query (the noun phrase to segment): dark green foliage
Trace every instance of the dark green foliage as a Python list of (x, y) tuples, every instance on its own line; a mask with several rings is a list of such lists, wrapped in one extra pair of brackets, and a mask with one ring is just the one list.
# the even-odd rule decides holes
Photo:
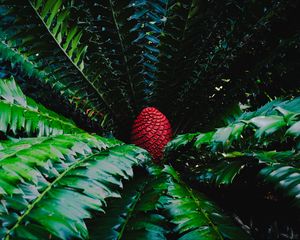
[[(298, 162), (298, 167), (294, 167), (285, 163), (281, 164), (274, 164), (270, 166), (264, 167), (259, 173), (259, 174), (263, 179), (265, 181), (275, 186), (275, 187), (279, 192), (284, 194), (292, 199), (293, 199), (293, 205), (299, 208), (300, 207), (299, 190), (299, 181), (300, 173), (299, 164)], [(299, 153), (297, 157), (296, 155), (296, 159), (299, 159)]]
[[(299, 173), (300, 127), (299, 69), (299, 2), (290, 0), (263, 1), (251, 0), (236, 1), (196, 0), (134, 0), (130, 1), (100, 0), (91, 1), (79, 0), (0, 0), (0, 239), (7, 239), (243, 239), (251, 239), (250, 233), (258, 239), (298, 239), (299, 235), (293, 225), (300, 206)], [(168, 145), (165, 151), (165, 166), (153, 166), (145, 150), (115, 140), (84, 132), (84, 130), (111, 137), (113, 135), (128, 141), (133, 119), (145, 106), (156, 106), (171, 120), (174, 133), (201, 131), (176, 136)], [(251, 213), (249, 219), (242, 214), (252, 209), (262, 212), (262, 219)], [(272, 99), (276, 99), (256, 110), (242, 113), (242, 109), (254, 109)], [(275, 214), (282, 214), (282, 221), (272, 219)], [(259, 205), (254, 199), (262, 197), (265, 204)], [(264, 217), (271, 218), (272, 224), (265, 224)], [(268, 211), (268, 205), (275, 205), (274, 212)], [(241, 206), (242, 211), (228, 203)]]
[[(65, 240), (74, 237), (85, 239), (89, 236), (83, 219), (91, 217), (91, 211), (103, 211), (103, 207), (107, 198), (120, 196), (118, 192), (122, 187), (122, 180), (133, 176), (132, 167), (140, 164), (148, 158), (144, 151), (129, 145), (117, 146), (120, 142), (91, 136), (87, 134), (81, 135), (63, 135), (52, 138), (22, 140), (2, 150), (0, 164), (2, 168), (1, 177), (2, 206), (1, 211), (1, 235), (7, 239), (40, 239), (53, 235)], [(38, 152), (41, 154), (33, 154)]]
[[(3, 0), (1, 11), (1, 37), (8, 46), (26, 57), (33, 63), (35, 69), (42, 70), (43, 76), (38, 81), (46, 82), (68, 101), (73, 103), (82, 118), (86, 117), (101, 123), (97, 130), (101, 129), (112, 130), (126, 140), (134, 116), (146, 105), (155, 105), (169, 117), (176, 132), (207, 129), (219, 123), (224, 113), (233, 109), (239, 101), (255, 106), (255, 97), (261, 102), (266, 102), (271, 96), (295, 95), (299, 94), (296, 78), (299, 64), (298, 51), (299, 34), (296, 23), (299, 4), (292, 1), (232, 1), (228, 2), (195, 0), (178, 1), (174, 0), (164, 1), (159, 0), (143, 1), (139, 0), (118, 2), (113, 0), (95, 1), (34, 1), (21, 4)], [(186, 115), (191, 117), (185, 122)]]
[(122, 192), (122, 198), (109, 201), (104, 213), (96, 217), (91, 227), (91, 239), (101, 239), (105, 240), (112, 239), (167, 239), (168, 229), (168, 223), (166, 218), (161, 211), (163, 207), (159, 201), (166, 189), (165, 177), (161, 175), (157, 176), (151, 176), (146, 170), (137, 169), (135, 178), (126, 183), (123, 191)]
[(103, 94), (108, 99), (114, 109), (117, 116), (118, 134), (126, 138), (129, 133), (129, 127), (132, 123), (133, 117), (137, 115), (141, 109), (147, 105), (153, 93), (153, 82), (157, 79), (155, 75), (157, 62), (159, 38), (164, 20), (166, 4), (167, 1), (124, 1), (104, 0), (106, 1), (77, 1), (80, 18), (79, 23), (85, 27), (86, 31), (86, 37), (90, 42), (87, 52), (87, 66), (86, 70), (88, 75), (95, 76), (96, 79), (101, 78), (102, 82)]
[[(299, 83), (297, 79), (299, 74), (299, 29), (296, 23), (300, 21), (297, 12), (300, 4), (292, 1), (170, 1), (168, 20), (165, 28), (166, 32), (161, 39), (162, 53), (162, 65), (159, 70), (160, 74), (160, 80), (157, 85), (161, 88), (157, 104), (177, 127), (179, 132), (184, 131), (202, 131), (210, 129), (217, 124), (225, 111), (240, 101), (256, 106), (266, 102), (272, 97), (279, 96), (295, 95), (299, 94)], [(169, 103), (171, 97), (173, 104)], [(182, 31), (186, 25), (186, 31)]]
[(0, 107), (1, 111), (0, 124), (0, 131), (9, 134), (20, 135), (23, 131), (26, 135), (31, 136), (36, 135), (41, 136), (56, 135), (64, 133), (78, 133), (84, 131), (78, 128), (73, 122), (47, 109), (30, 98), (25, 96), (21, 90), (16, 84), (13, 78), (8, 79), (0, 79)]
[(93, 239), (199, 239), (200, 236), (206, 239), (251, 239), (243, 230), (236, 226), (230, 217), (228, 216), (211, 201), (201, 194), (186, 185), (172, 167), (166, 165), (164, 168), (151, 166), (148, 170), (149, 174), (143, 171), (138, 172), (136, 178), (126, 184), (121, 199), (115, 199), (111, 200), (105, 212), (98, 217), (89, 225), (91, 229)]
[[(259, 174), (267, 182), (273, 183), (275, 188), (282, 189), (283, 194), (291, 197), (297, 206), (299, 203), (298, 174), (297, 163), (299, 143), (299, 132), (296, 127), (299, 125), (300, 103), (300, 98), (296, 98), (292, 100), (283, 101), (277, 100), (269, 103), (254, 112), (246, 112), (236, 119), (237, 120), (225, 127), (220, 128), (213, 132), (188, 134), (180, 135), (167, 145), (166, 152), (171, 160), (175, 158), (175, 162), (188, 162), (188, 166), (184, 167), (187, 171), (195, 173), (189, 178), (202, 182), (212, 183), (218, 185), (227, 184), (231, 184), (239, 173), (245, 168), (252, 168), (260, 165), (262, 169)], [(196, 149), (190, 153), (190, 156), (186, 156), (185, 153), (192, 148)], [(275, 169), (279, 169), (280, 175), (276, 175)], [(281, 185), (286, 187), (278, 187), (279, 180)], [(294, 190), (291, 190), (286, 186), (290, 186)]]
[[(275, 206), (282, 202), (288, 205), (283, 212), (295, 207), (289, 218), (298, 224), (299, 200), (299, 129), (298, 131), (300, 107), (299, 98), (284, 101), (279, 99), (268, 103), (254, 112), (245, 112), (226, 126), (207, 133), (193, 133), (180, 135), (170, 142), (166, 148), (165, 153), (166, 161), (182, 171), (184, 179), (197, 186), (201, 186), (210, 191), (217, 191), (219, 195), (225, 195), (222, 201), (228, 201), (228, 195), (239, 194), (255, 194), (264, 201), (269, 201), (268, 205)], [(297, 239), (298, 235), (294, 233), (295, 228), (278, 230), (276, 226), (276, 220), (262, 220), (263, 227), (251, 224), (253, 215), (250, 214), (250, 220), (244, 216), (242, 220), (248, 223), (252, 233), (256, 235), (257, 228), (268, 233), (262, 238), (275, 239)], [(242, 204), (237, 200), (236, 204), (241, 207), (231, 206), (235, 211), (244, 212), (241, 208)], [(241, 196), (239, 199), (249, 201)], [(284, 213), (278, 213), (278, 218)], [(265, 211), (262, 206), (261, 212)], [(276, 207), (272, 211), (276, 211)]]
[(276, 100), (267, 104), (256, 111), (243, 113), (237, 120), (225, 127), (216, 130), (212, 132), (204, 133), (185, 134), (179, 136), (169, 143), (166, 149), (167, 158), (171, 160), (174, 164), (188, 164), (183, 167), (191, 180), (218, 185), (232, 184), (237, 175), (245, 168), (260, 168), (261, 170), (258, 174), (263, 181), (270, 183), (283, 194), (291, 198), (295, 205), (299, 205), (299, 166), (298, 162), (299, 156), (299, 132), (296, 127), (299, 125), (300, 103), (300, 97), (295, 99), (284, 101)]
[[(1, 78), (8, 78), (14, 75), (14, 77), (26, 95), (34, 99), (36, 99), (45, 106), (50, 109), (55, 109), (56, 112), (64, 115), (69, 117), (69, 118), (73, 117), (78, 125), (85, 130), (98, 131), (100, 126), (104, 127), (104, 125), (100, 124), (93, 119), (88, 118), (84, 117), (85, 113), (79, 110), (78, 102), (74, 101), (75, 99), (71, 100), (71, 101), (63, 97), (59, 92), (54, 90), (48, 82), (49, 75), (43, 70), (38, 68), (23, 55), (15, 51), (6, 44), (0, 41), (0, 64), (1, 62), (0, 72)], [(56, 99), (56, 101), (51, 101), (52, 99)]]
[(199, 149), (207, 147), (207, 149), (217, 153), (217, 152), (237, 150), (257, 150), (270, 149), (276, 143), (280, 143), (288, 148), (292, 147), (289, 143), (294, 142), (294, 147), (297, 148), (299, 132), (297, 130), (299, 124), (300, 104), (300, 97), (294, 99), (285, 101), (279, 100), (275, 100), (267, 104), (253, 112), (245, 112), (233, 122), (225, 127), (219, 128), (214, 131), (205, 133), (194, 133), (179, 135), (172, 141), (168, 145), (166, 149), (167, 153), (176, 150), (181, 147), (192, 144), (195, 148)]
[(145, 97), (145, 103), (148, 105), (152, 99), (155, 92), (155, 85), (159, 80), (157, 76), (158, 68), (156, 65), (160, 62), (159, 58), (161, 54), (160, 49), (160, 38), (164, 33), (164, 28), (167, 20), (166, 15), (167, 10), (170, 8), (168, 0), (162, 0), (142, 1), (138, 0), (133, 3), (135, 7), (135, 14), (130, 17), (137, 20), (137, 23), (131, 31), (138, 32), (138, 37), (132, 42), (138, 45), (141, 49), (142, 52), (140, 61), (139, 62), (139, 72), (135, 79), (141, 81), (142, 85), (142, 90)]
[(197, 23), (198, 25), (202, 13), (205, 9), (204, 5), (205, 5), (204, 1), (198, 0), (185, 0), (183, 1), (169, 0), (166, 17), (166, 23), (164, 24), (164, 28), (160, 37), (159, 52), (159, 61), (157, 65), (158, 69), (158, 79), (155, 83), (156, 91), (152, 101), (161, 108), (163, 112), (171, 114), (166, 103), (171, 99), (176, 101), (178, 104), (178, 99), (177, 99), (180, 87), (187, 81), (192, 71), (195, 51), (190, 51), (196, 47), (197, 47), (198, 39), (201, 35), (201, 32), (197, 31)]
[(1, 3), (1, 36), (2, 42), (25, 57), (25, 64), (27, 60), (33, 64), (33, 69), (43, 69), (42, 75), (39, 79), (49, 84), (57, 91), (71, 102), (75, 102), (80, 110), (99, 120), (103, 118), (105, 114), (111, 114), (109, 104), (102, 98), (102, 94), (96, 85), (98, 83), (87, 77), (84, 72), (84, 63), (82, 59), (86, 49), (85, 45), (80, 44), (81, 33), (76, 26), (70, 26), (68, 19), (70, 17), (70, 5), (63, 6), (59, 0), (55, 5), (52, 0), (46, 1), (27, 1), (22, 4), (3, 0)]
[(172, 167), (166, 166), (163, 171), (169, 174), (170, 180), (168, 185), (167, 196), (164, 200), (165, 206), (172, 223), (176, 225), (174, 231), (176, 234), (176, 239), (184, 240), (191, 239), (251, 239), (251, 237), (233, 223), (230, 217), (225, 215), (217, 206), (203, 195), (192, 189), (184, 183), (176, 172)]
[[(82, 1), (78, 0), (76, 3), (76, 11), (79, 15), (78, 23), (85, 29), (85, 37), (90, 43), (87, 50), (86, 61), (86, 74), (100, 83), (101, 81), (101, 86), (103, 96), (108, 99), (119, 121), (117, 124), (126, 125), (131, 120), (133, 112), (132, 103), (134, 96), (133, 74), (131, 68), (135, 65), (128, 62), (133, 60), (129, 58), (137, 58), (138, 50), (137, 46), (131, 46), (131, 42), (137, 35), (129, 31), (135, 22), (127, 20), (133, 12), (133, 8), (126, 1), (117, 3), (116, 1)], [(125, 120), (125, 123), (120, 122)]]

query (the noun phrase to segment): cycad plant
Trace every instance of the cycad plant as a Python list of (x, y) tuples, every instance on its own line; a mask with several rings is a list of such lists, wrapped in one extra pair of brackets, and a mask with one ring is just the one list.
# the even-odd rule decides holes
[[(149, 0), (97, 0), (93, 1), (75, 0), (0, 0), (0, 239), (131, 239), (299, 239), (300, 174), (299, 165), (300, 133), (299, 62), (299, 2), (290, 0), (265, 1)], [(256, 196), (256, 208), (263, 211), (246, 212), (247, 208), (252, 207), (252, 196)], [(271, 205), (272, 216), (260, 219), (268, 214), (265, 205)], [(173, 139), (165, 146), (173, 133)]]

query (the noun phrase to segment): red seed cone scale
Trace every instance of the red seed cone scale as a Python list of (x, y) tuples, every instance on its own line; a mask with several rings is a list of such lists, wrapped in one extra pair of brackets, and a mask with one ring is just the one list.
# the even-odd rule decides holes
[(171, 140), (172, 134), (171, 126), (168, 120), (165, 115), (160, 112), (160, 111), (153, 107), (148, 107), (143, 109), (141, 113), (139, 114), (134, 122), (132, 129), (131, 136), (131, 142), (138, 146), (139, 146), (145, 149), (152, 155), (154, 162), (158, 162), (161, 158), (163, 154), (163, 150), (166, 144)]

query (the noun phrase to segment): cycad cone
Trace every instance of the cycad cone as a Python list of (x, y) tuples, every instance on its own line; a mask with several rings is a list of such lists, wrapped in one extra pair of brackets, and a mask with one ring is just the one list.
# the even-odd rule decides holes
[(160, 112), (160, 111), (153, 107), (148, 107), (143, 109), (134, 122), (132, 129), (131, 136), (131, 142), (138, 146), (139, 146), (147, 150), (153, 157), (153, 161), (157, 163), (161, 159), (163, 154), (163, 150), (166, 144), (171, 140), (172, 134), (171, 126), (168, 120), (165, 115)]

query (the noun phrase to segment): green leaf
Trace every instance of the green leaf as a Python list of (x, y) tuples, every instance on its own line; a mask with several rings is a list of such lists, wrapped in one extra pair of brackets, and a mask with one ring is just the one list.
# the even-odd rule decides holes
[(143, 239), (167, 239), (166, 235), (168, 232), (167, 223), (167, 219), (158, 212), (160, 205), (159, 200), (165, 188), (160, 187), (164, 182), (165, 179), (150, 175), (144, 170), (140, 169), (136, 169), (135, 174), (135, 178), (126, 183), (121, 198), (108, 201), (108, 206), (103, 210), (106, 212), (98, 216), (88, 224), (91, 233), (90, 236), (93, 239)]
[[(73, 35), (74, 29), (77, 29), (76, 21), (70, 22), (71, 17), (77, 18), (70, 9), (73, 4), (65, 2), (62, 4), (49, 0), (42, 3), (34, 1), (27, 1), (23, 4), (15, 4), (7, 0), (2, 0), (3, 10), (1, 13), (1, 18), (6, 20), (1, 21), (0, 28), (4, 35), (1, 34), (1, 40), (5, 42), (6, 46), (14, 51), (19, 55), (18, 60), (21, 58), (25, 59), (26, 66), (33, 64), (28, 70), (33, 71), (35, 75), (37, 70), (42, 69), (47, 77), (38, 77), (42, 82), (48, 84), (53, 88), (69, 102), (75, 103), (77, 108), (86, 116), (90, 112), (94, 113), (85, 117), (101, 121), (104, 113), (109, 114), (111, 121), (108, 123), (111, 124), (112, 116), (118, 113), (111, 109), (111, 105), (105, 98), (105, 87), (99, 80), (99, 74), (97, 80), (88, 76), (83, 72), (84, 66), (85, 51), (81, 51), (88, 47), (80, 43), (80, 34)], [(67, 50), (62, 49), (66, 39), (74, 47)], [(20, 27), (17, 22), (23, 22)]]
[(13, 78), (8, 79), (0, 79), (0, 106), (1, 110), (0, 125), (0, 131), (8, 134), (11, 130), (16, 136), (16, 134), (24, 131), (28, 136), (35, 136), (33, 135), (44, 136), (55, 135), (65, 133), (79, 133), (83, 131), (77, 127), (73, 122), (47, 109), (33, 100), (25, 96)]
[(259, 174), (264, 181), (274, 185), (275, 189), (276, 189), (283, 194), (283, 195), (292, 199), (292, 204), (297, 207), (299, 208), (300, 206), (300, 172), (299, 168), (297, 168), (283, 164), (276, 164), (272, 166), (268, 166), (262, 169), (259, 173)]
[(184, 134), (176, 136), (173, 140), (168, 143), (165, 149), (166, 152), (176, 150), (180, 147), (182, 147), (186, 146), (189, 142), (190, 144), (199, 133), (195, 133), (193, 134)]
[[(133, 166), (142, 165), (148, 158), (144, 150), (131, 145), (119, 145), (120, 142), (86, 134), (78, 135), (66, 135), (37, 139), (24, 139), (2, 150), (0, 164), (2, 170), (1, 175), (2, 201), (4, 209), (0, 210), (2, 227), (6, 231), (0, 236), (8, 239), (29, 236), (33, 239), (39, 239), (43, 236), (52, 235), (62, 239), (73, 238), (88, 238), (88, 233), (84, 220), (91, 217), (91, 211), (103, 211), (106, 199), (120, 196), (119, 191), (123, 188), (122, 180), (131, 178), (133, 175), (132, 170)], [(30, 224), (29, 232), (25, 227)], [(20, 204), (14, 203), (19, 198)], [(14, 220), (11, 216), (17, 216)]]
[(238, 161), (228, 162), (224, 161), (216, 167), (214, 167), (213, 171), (215, 175), (215, 181), (217, 185), (226, 184), (230, 184), (232, 183), (234, 179), (246, 165), (246, 163), (242, 161)]
[(216, 133), (212, 132), (207, 132), (209, 133), (199, 134), (196, 138), (196, 140), (194, 146), (197, 148), (201, 148), (199, 147), (203, 144), (208, 144), (210, 143), (212, 139), (214, 134)]
[(286, 123), (283, 117), (274, 115), (272, 116), (261, 116), (250, 119), (249, 122), (256, 126), (258, 129), (255, 134), (256, 138), (260, 138), (264, 135), (268, 135), (273, 133), (277, 131), (283, 127), (286, 126)]
[[(164, 206), (166, 209), (170, 219), (175, 225), (174, 233), (178, 235), (176, 239), (197, 239), (201, 238), (210, 239), (252, 239), (245, 232), (234, 224), (230, 217), (225, 214), (212, 202), (203, 195), (187, 186), (180, 178), (177, 173), (175, 179), (172, 173), (169, 180), (168, 185), (167, 195), (164, 201)], [(168, 166), (163, 171), (167, 173), (176, 171)]]
[(299, 137), (300, 133), (300, 121), (299, 121), (295, 123), (286, 131), (287, 136), (288, 135), (291, 135), (295, 137), (295, 138)]

